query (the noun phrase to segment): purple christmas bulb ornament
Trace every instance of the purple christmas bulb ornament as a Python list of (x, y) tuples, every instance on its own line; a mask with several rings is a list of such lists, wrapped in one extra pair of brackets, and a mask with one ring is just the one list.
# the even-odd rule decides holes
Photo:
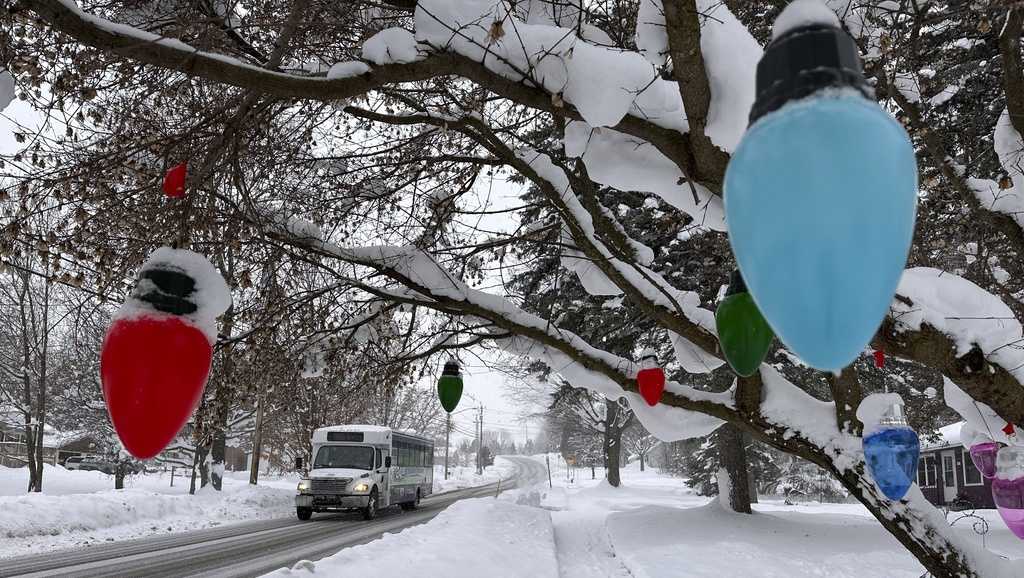
[(996, 458), (1000, 445), (996, 442), (984, 442), (975, 444), (970, 447), (970, 456), (975, 466), (984, 478), (991, 479), (995, 477), (996, 473)]
[(998, 450), (996, 461), (996, 474), (992, 482), (993, 497), (998, 511), (1008, 528), (1019, 538), (1024, 539), (1024, 448), (1008, 446)]

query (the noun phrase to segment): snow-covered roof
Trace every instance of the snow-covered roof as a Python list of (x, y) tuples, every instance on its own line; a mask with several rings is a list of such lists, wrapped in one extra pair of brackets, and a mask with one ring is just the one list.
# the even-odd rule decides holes
[(372, 425), (350, 424), (345, 424), (347, 425), (327, 426), (318, 429), (318, 431), (358, 431), (382, 433), (392, 431), (389, 427)]
[(960, 435), (961, 428), (965, 422), (960, 421), (939, 428), (937, 432), (940, 437), (935, 441), (922, 443), (922, 450), (929, 451), (944, 448), (962, 445), (961, 434)]

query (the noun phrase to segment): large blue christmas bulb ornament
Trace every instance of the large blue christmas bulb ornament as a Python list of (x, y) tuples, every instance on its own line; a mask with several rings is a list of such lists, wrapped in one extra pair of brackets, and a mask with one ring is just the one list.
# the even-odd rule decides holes
[(731, 246), (749, 291), (763, 315), (786, 346), (811, 366), (825, 370), (840, 370), (860, 355), (886, 314), (905, 265), (913, 234), (917, 187), (917, 171), (913, 148), (904, 129), (875, 103), (863, 75), (855, 44), (843, 31), (828, 25), (812, 25), (787, 32), (769, 44), (757, 70), (757, 99), (751, 111), (751, 125), (729, 162), (724, 185), (724, 199)]
[(918, 436), (907, 424), (902, 412), (902, 406), (894, 404), (887, 415), (879, 424), (879, 428), (863, 437), (863, 448), (868, 471), (881, 491), (891, 500), (901, 500), (914, 482), (917, 471), (920, 448)]

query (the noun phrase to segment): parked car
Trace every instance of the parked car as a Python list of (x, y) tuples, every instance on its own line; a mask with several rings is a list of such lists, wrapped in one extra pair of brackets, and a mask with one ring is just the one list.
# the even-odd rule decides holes
[[(112, 475), (116, 474), (117, 463), (114, 461), (95, 456), (75, 456), (68, 458), (65, 462), (65, 468), (69, 470), (94, 471), (99, 471), (105, 474)], [(132, 461), (126, 464), (126, 473), (133, 474), (141, 473), (144, 469), (143, 465), (139, 462)]]
[(82, 469), (82, 463), (86, 458), (86, 456), (73, 456), (68, 458), (64, 462), (64, 467), (68, 470), (77, 470)]

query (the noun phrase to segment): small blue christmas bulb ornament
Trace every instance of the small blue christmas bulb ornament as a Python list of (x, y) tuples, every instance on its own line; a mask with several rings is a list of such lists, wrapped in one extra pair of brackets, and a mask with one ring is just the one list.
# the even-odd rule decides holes
[(902, 402), (891, 404), (886, 412), (876, 424), (865, 424), (865, 434), (863, 438), (863, 448), (868, 472), (884, 495), (893, 500), (901, 500), (914, 482), (917, 470), (920, 448), (918, 436), (908, 425), (904, 416)]
[(729, 162), (724, 184), (724, 199), (730, 242), (741, 273), (759, 310), (785, 345), (804, 361), (818, 369), (836, 371), (851, 363), (869, 342), (887, 312), (903, 270), (912, 239), (916, 209), (917, 171), (913, 147), (904, 129), (876, 103), (863, 74), (855, 42), (828, 19), (807, 19), (787, 12), (808, 5), (808, 1), (792, 2), (776, 21), (776, 37), (767, 48), (757, 68), (757, 97), (750, 114), (750, 126)]

